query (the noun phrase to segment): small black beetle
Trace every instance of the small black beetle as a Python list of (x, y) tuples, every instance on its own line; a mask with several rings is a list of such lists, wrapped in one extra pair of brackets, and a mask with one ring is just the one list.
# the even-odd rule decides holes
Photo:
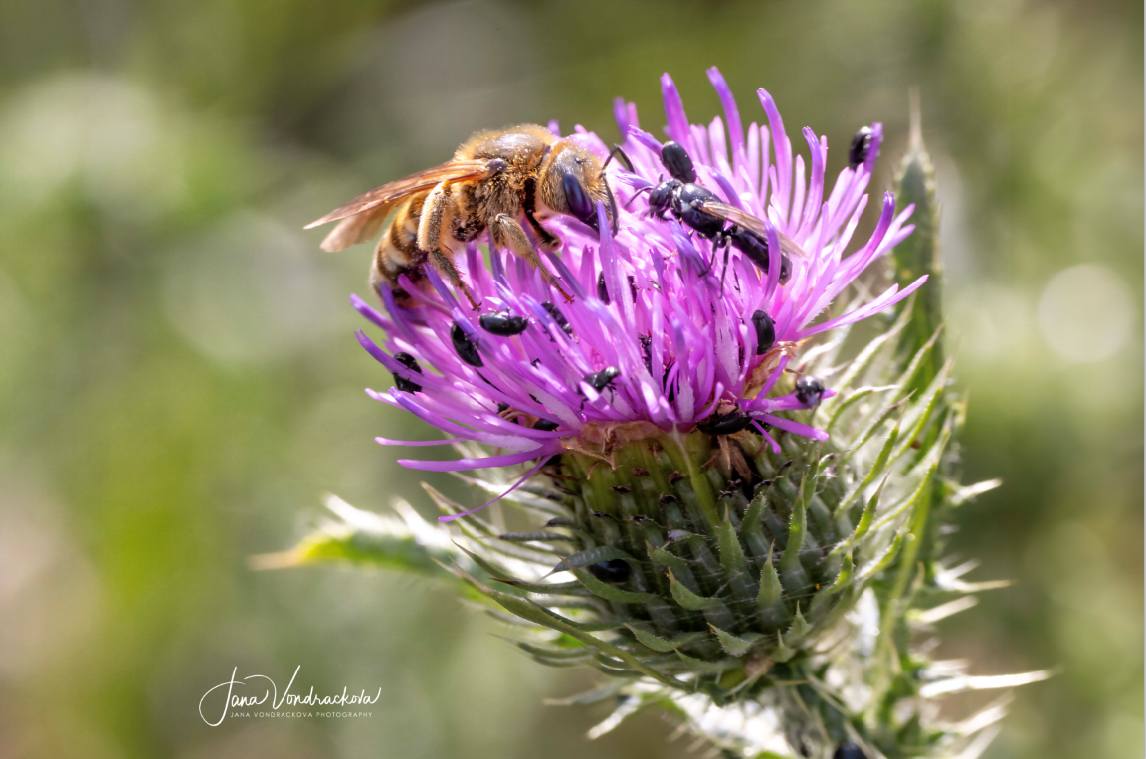
[[(423, 390), (421, 385), (403, 377), (398, 372), (392, 372), (397, 389), (401, 391), (413, 393)], [(393, 358), (401, 364), (417, 374), (423, 373), (419, 364), (414, 356), (405, 352), (394, 353)]]
[(571, 326), (565, 316), (556, 305), (549, 301), (546, 301), (541, 304), (544, 309), (554, 321), (560, 329), (568, 335), (572, 335), (573, 331)]
[(756, 335), (756, 347), (755, 354), (760, 355), (764, 354), (774, 345), (776, 337), (775, 326), (771, 317), (764, 310), (757, 310), (752, 314), (751, 319)]
[(845, 741), (838, 746), (833, 754), (832, 759), (866, 759), (866, 756), (860, 747), (850, 741)]
[(865, 163), (868, 157), (874, 134), (871, 128), (865, 125), (859, 129), (853, 138), (849, 151), (849, 165), (854, 169)]
[(713, 414), (702, 421), (696, 426), (703, 432), (714, 435), (729, 435), (749, 428), (752, 421), (750, 417), (738, 409), (724, 414)]
[(527, 328), (528, 320), (523, 316), (514, 314), (506, 310), (500, 312), (484, 314), (479, 317), (479, 324), (485, 330), (493, 334), (501, 336), (511, 336), (519, 334)]
[(611, 559), (590, 565), (588, 569), (591, 574), (598, 579), (606, 582), (615, 583), (621, 583), (628, 579), (631, 574), (631, 568), (626, 560), (620, 559)]
[(455, 322), (451, 330), (451, 339), (454, 347), (457, 353), (462, 360), (474, 367), (483, 367), (483, 362), (478, 352), (478, 347), (476, 342), (472, 336), (467, 333), (460, 323)]
[(597, 372), (586, 375), (583, 379), (589, 385), (598, 392), (602, 391), (610, 385), (621, 373), (617, 367), (610, 366)]

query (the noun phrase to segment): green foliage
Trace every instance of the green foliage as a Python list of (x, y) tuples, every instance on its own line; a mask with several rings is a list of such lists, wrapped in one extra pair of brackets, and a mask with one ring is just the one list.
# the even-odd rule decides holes
[[(622, 4), (587, 1), (572, 15), (562, 3), (403, 4), (238, 2), (78, 4), (41, 0), (0, 6), (0, 451), (3, 647), (5, 744), (27, 757), (366, 756), (386, 745), (399, 756), (531, 758), (543, 744), (549, 759), (689, 756), (685, 741), (662, 744), (663, 722), (638, 719), (622, 733), (585, 747), (583, 722), (539, 707), (541, 697), (577, 688), (575, 676), (544, 679), (527, 659), (489, 639), (442, 586), (366, 571), (249, 572), (248, 561), (301, 535), (316, 493), (332, 490), (381, 511), (392, 497), (423, 504), (419, 483), (370, 437), (428, 436), (399, 414), (369, 406), (360, 388), (388, 382), (355, 348), (346, 291), (365, 292), (366, 251), (326, 258), (297, 226), (368, 186), (439, 160), (470, 130), (550, 116), (610, 134), (610, 98), (635, 97), (647, 128), (660, 123), (656, 76), (670, 70), (698, 116), (716, 106), (702, 72), (717, 63), (736, 91), (769, 86), (792, 124), (815, 124), (829, 135), (837, 168), (845, 141), (862, 121), (883, 119), (892, 160), (904, 144), (907, 87), (918, 87), (943, 202), (947, 352), (958, 356), (960, 385), (973, 399), (960, 439), (967, 480), (1003, 477), (1007, 487), (961, 509), (950, 551), (983, 560), (982, 576), (1016, 578), (1011, 591), (981, 596), (977, 611), (944, 622), (942, 658), (990, 657), (994, 672), (1054, 665), (1061, 673), (1051, 685), (1018, 691), (993, 757), (1137, 756), (1141, 745), (1141, 331), (1142, 89), (1140, 4), (897, 2)], [(368, 721), (247, 722), (212, 731), (196, 723), (194, 700), (234, 666), (278, 673), (297, 664), (318, 683), (337, 688), (375, 679), (385, 687), (384, 706)], [(1082, 362), (1071, 341), (1045, 330), (1040, 314), (1049, 280), (1081, 260), (1104, 268), (1129, 299), (1130, 322), (1117, 351)], [(916, 596), (938, 606), (973, 585), (950, 568)], [(468, 506), (481, 501), (474, 489), (441, 477), (435, 484)], [(887, 392), (870, 386), (831, 407), (835, 413)], [(1098, 335), (1106, 325), (1084, 309), (1078, 321)]]

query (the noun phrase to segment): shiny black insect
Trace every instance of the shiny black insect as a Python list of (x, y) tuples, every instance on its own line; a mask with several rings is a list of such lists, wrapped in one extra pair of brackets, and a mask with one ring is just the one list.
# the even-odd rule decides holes
[(756, 344), (755, 355), (761, 355), (765, 353), (775, 344), (776, 334), (774, 321), (764, 310), (757, 310), (752, 314), (751, 319), (756, 337)]
[[(652, 215), (665, 220), (670, 214), (704, 238), (712, 240), (717, 248), (732, 246), (739, 250), (766, 273), (769, 267), (769, 243), (765, 238), (753, 231), (727, 220), (704, 208), (705, 203), (723, 204), (716, 195), (696, 182), (697, 177), (693, 162), (683, 147), (676, 142), (670, 141), (662, 145), (661, 160), (671, 177), (651, 189), (649, 196), (649, 210)], [(786, 282), (790, 276), (792, 266), (786, 255), (781, 254), (780, 282)]]
[(562, 311), (556, 305), (549, 301), (546, 301), (541, 304), (544, 309), (554, 321), (560, 329), (568, 335), (572, 335), (573, 331), (571, 326)]
[(477, 367), (483, 367), (483, 362), (478, 352), (477, 342), (465, 330), (459, 323), (455, 322), (451, 330), (451, 338), (453, 346), (461, 359), (472, 366)]
[(583, 378), (585, 382), (598, 392), (600, 392), (607, 388), (621, 373), (617, 367), (610, 366), (597, 372), (588, 374)]
[[(667, 399), (671, 402), (675, 400), (676, 389), (676, 383), (670, 383), (669, 378), (675, 362), (669, 357), (665, 355), (661, 384), (665, 391)], [(653, 365), (652, 336), (648, 334), (641, 334), (639, 338), (644, 365), (651, 375), (653, 371), (652, 367)]]
[(558, 423), (550, 420), (540, 419), (534, 423), (533, 428), (540, 431), (554, 431), (558, 429), (559, 425)]
[[(401, 391), (413, 393), (423, 390), (421, 385), (403, 377), (398, 372), (392, 372), (397, 389)], [(418, 374), (422, 374), (421, 368), (414, 356), (405, 352), (394, 353), (393, 358), (408, 369)]]
[(806, 408), (813, 408), (819, 405), (822, 399), (825, 389), (821, 381), (817, 378), (810, 376), (803, 376), (796, 381), (795, 392), (797, 398)]
[[(767, 274), (769, 266), (769, 247), (766, 239), (752, 231), (734, 224), (727, 231), (731, 244), (743, 253)], [(785, 253), (780, 256), (780, 267), (779, 282), (786, 283), (791, 277), (791, 261)]]
[(849, 741), (846, 741), (838, 746), (833, 754), (832, 759), (866, 759), (866, 756), (861, 748), (857, 745)]
[(859, 129), (853, 138), (849, 151), (849, 165), (854, 169), (865, 163), (868, 157), (874, 135), (873, 131), (870, 127), (865, 125)]
[(620, 559), (611, 559), (609, 560), (600, 562), (593, 564), (588, 567), (589, 572), (596, 578), (605, 582), (615, 583), (619, 583), (623, 582), (629, 578), (631, 574), (631, 568), (626, 560)]
[(527, 328), (528, 320), (523, 316), (506, 311), (484, 314), (479, 317), (479, 324), (485, 330), (493, 334), (501, 336), (511, 336), (519, 334)]
[(728, 435), (748, 429), (751, 425), (751, 417), (738, 410), (729, 412), (714, 414), (701, 421), (698, 425), (698, 429), (707, 434), (716, 435)]
[[(607, 304), (611, 304), (611, 296), (609, 292), (605, 278), (604, 272), (600, 272), (597, 282), (597, 291), (598, 299)], [(628, 279), (631, 297), (635, 302), (638, 290), (636, 284), (635, 278), (630, 275)]]

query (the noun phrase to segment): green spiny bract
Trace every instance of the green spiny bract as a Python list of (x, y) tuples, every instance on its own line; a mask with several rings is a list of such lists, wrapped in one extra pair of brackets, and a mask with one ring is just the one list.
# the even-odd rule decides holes
[[(846, 705), (816, 690), (839, 654), (860, 646), (876, 655), (879, 628), (855, 608), (867, 589), (895, 583), (889, 568), (917, 540), (911, 532), (949, 437), (954, 416), (940, 401), (948, 373), (943, 370), (920, 396), (905, 391), (935, 345), (925, 344), (898, 377), (893, 374), (903, 321), (841, 364), (844, 333), (811, 356), (816, 370), (847, 390), (816, 409), (814, 421), (832, 434), (824, 444), (785, 434), (778, 456), (751, 431), (715, 437), (698, 431), (626, 442), (602, 457), (567, 452), (512, 502), (534, 516), (532, 530), (500, 533), (483, 520), (462, 520), (463, 543), (476, 571), (454, 566), (457, 575), (532, 628), (520, 647), (539, 662), (557, 666), (583, 664), (643, 682), (630, 697), (639, 701), (666, 697), (670, 691), (704, 695), (714, 707), (755, 701), (780, 688), (805, 705), (815, 702), (823, 741), (801, 729), (788, 744), (829, 746), (854, 737), (869, 745), (878, 737), (864, 725), (863, 704)], [(437, 503), (449, 513), (463, 508), (435, 492)]]
[[(908, 646), (908, 638), (944, 614), (943, 609), (975, 589), (938, 564), (922, 575), (914, 571), (936, 492), (948, 503), (971, 494), (936, 474), (959, 416), (950, 403), (946, 365), (917, 393), (910, 391), (937, 341), (927, 340), (904, 365), (899, 359), (909, 314), (905, 314), (849, 357), (846, 332), (805, 355), (805, 368), (828, 378), (842, 391), (807, 416), (832, 435), (826, 443), (783, 434), (778, 456), (752, 432), (649, 437), (616, 445), (606, 457), (567, 452), (501, 503), (524, 514), (523, 530), (507, 532), (486, 518), (459, 519), (454, 544), (409, 510), (403, 520), (362, 518), (343, 505), (341, 526), (316, 535), (295, 550), (293, 561), (334, 557), (384, 562), (421, 571), (438, 565), (498, 609), (497, 617), (518, 627), (518, 646), (529, 656), (549, 666), (591, 666), (617, 678), (581, 701), (623, 697), (614, 723), (643, 706), (671, 704), (678, 716), (715, 745), (750, 757), (763, 750), (829, 757), (833, 746), (850, 739), (873, 756), (942, 755), (968, 740), (961, 728), (939, 722), (918, 692), (930, 682), (948, 682), (960, 672), (936, 670)], [(447, 514), (465, 509), (434, 489), (426, 488)], [(759, 725), (748, 732), (720, 727), (739, 720)], [(506, 483), (478, 481), (485, 491), (500, 492)], [(901, 752), (907, 731), (918, 752)]]
[[(972, 563), (950, 568), (938, 560), (940, 531), (954, 508), (996, 483), (959, 486), (951, 441), (962, 420), (963, 402), (953, 390), (941, 340), (936, 243), (937, 213), (932, 172), (917, 132), (900, 172), (899, 197), (915, 205), (916, 235), (895, 251), (895, 269), (902, 280), (928, 275), (932, 281), (877, 327), (846, 323), (813, 342), (790, 338), (793, 361), (777, 389), (790, 391), (794, 374), (820, 376), (838, 393), (811, 410), (791, 412), (791, 423), (829, 433), (825, 442), (772, 429), (779, 451), (749, 429), (718, 435), (703, 431), (665, 432), (646, 422), (588, 423), (541, 458), (560, 451), (500, 502), (497, 513), (456, 519), (453, 541), (403, 503), (396, 518), (369, 514), (331, 498), (338, 520), (268, 564), (345, 560), (453, 578), (466, 596), (484, 602), (493, 616), (515, 627), (518, 648), (546, 666), (591, 666), (610, 676), (602, 688), (568, 699), (569, 703), (613, 703), (614, 711), (590, 735), (600, 735), (643, 708), (661, 708), (728, 758), (833, 757), (844, 751), (869, 757), (975, 757), (987, 745), (1004, 710), (996, 703), (960, 723), (941, 720), (935, 698), (960, 691), (1011, 687), (1043, 678), (1044, 672), (994, 677), (969, 677), (960, 663), (931, 661), (925, 652), (935, 623), (974, 604), (973, 594), (1000, 584), (964, 582)], [(467, 507), (426, 486), (447, 516), (469, 513)], [(488, 446), (461, 444), (464, 461), (491, 461)], [(491, 494), (503, 494), (510, 480), (466, 480)], [(506, 532), (505, 518), (520, 520), (520, 529)], [(563, 316), (561, 333), (575, 333)]]

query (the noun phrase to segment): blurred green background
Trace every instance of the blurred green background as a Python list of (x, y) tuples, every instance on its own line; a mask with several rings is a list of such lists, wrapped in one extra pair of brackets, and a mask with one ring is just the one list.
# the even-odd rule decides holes
[[(247, 557), (290, 545), (321, 517), (320, 494), (332, 490), (359, 506), (383, 511), (396, 495), (427, 507), (416, 480), (370, 438), (429, 434), (361, 393), (390, 380), (356, 345), (348, 292), (365, 292), (367, 249), (326, 257), (300, 225), (369, 186), (442, 159), (472, 130), (527, 120), (579, 123), (612, 137), (611, 98), (619, 93), (637, 101), (647, 127), (660, 127), (658, 75), (671, 71), (695, 120), (718, 110), (703, 69), (719, 64), (751, 118), (759, 118), (753, 88), (768, 86), (792, 128), (811, 123), (840, 146), (864, 120), (883, 119), (889, 136), (879, 179), (884, 185), (906, 137), (907, 89), (920, 87), (926, 139), (939, 168), (949, 329), (971, 405), (964, 443), (969, 478), (1005, 477), (1006, 485), (961, 512), (954, 551), (983, 561), (977, 577), (1017, 580), (945, 626), (942, 654), (972, 659), (981, 674), (1054, 667), (1056, 679), (1020, 690), (991, 757), (1142, 756), (1142, 4), (1135, 2), (1026, 2), (1022, 0), (643, 3), (390, 3), (202, 0), (196, 3), (39, 0), (0, 7), (0, 757), (537, 757), (683, 757), (687, 750), (658, 717), (646, 717), (591, 745), (582, 735), (602, 712), (541, 705), (589, 683), (583, 674), (541, 670), (493, 635), (499, 628), (427, 581), (334, 568), (252, 573)], [(238, 669), (286, 678), (294, 667), (319, 689), (384, 688), (372, 719), (237, 721), (210, 729), (195, 713), (200, 694)]]

